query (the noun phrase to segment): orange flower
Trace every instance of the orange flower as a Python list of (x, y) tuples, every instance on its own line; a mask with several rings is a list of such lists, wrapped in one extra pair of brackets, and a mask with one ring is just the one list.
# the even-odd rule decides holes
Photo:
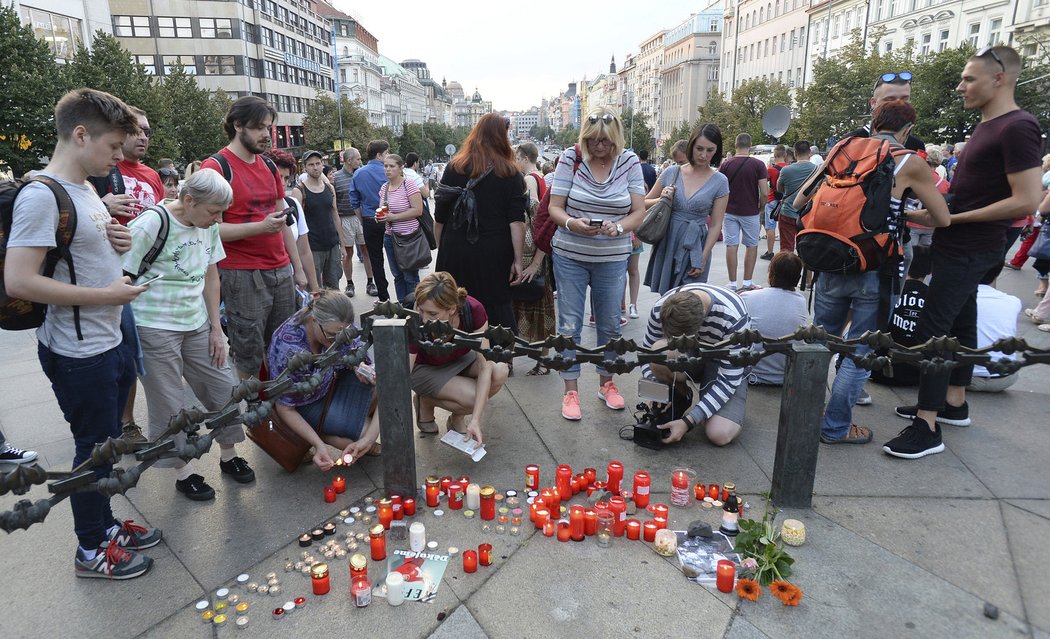
[(785, 605), (793, 606), (797, 606), (802, 596), (802, 591), (798, 588), (788, 582), (778, 580), (770, 584), (770, 592), (776, 597)]
[(789, 606), (798, 606), (798, 605), (802, 598), (803, 594), (801, 590), (796, 588), (795, 593), (788, 599), (782, 601), (784, 605)]
[(751, 579), (737, 579), (736, 592), (739, 597), (753, 601), (757, 601), (762, 593), (760, 585), (755, 581)]

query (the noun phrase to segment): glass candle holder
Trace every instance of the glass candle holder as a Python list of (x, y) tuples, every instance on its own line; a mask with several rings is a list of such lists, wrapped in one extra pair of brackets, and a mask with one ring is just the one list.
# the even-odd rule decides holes
[(735, 579), (735, 564), (729, 560), (719, 560), (716, 567), (716, 585), (719, 591), (726, 593), (732, 592)]
[(478, 563), (478, 555), (476, 551), (472, 550), (467, 550), (463, 552), (463, 567), (465, 573), (472, 573), (476, 572)]
[(655, 521), (650, 520), (643, 523), (643, 540), (647, 542), (655, 542), (656, 533), (660, 530), (659, 524)]
[(781, 530), (781, 536), (785, 544), (796, 547), (804, 544), (806, 539), (806, 529), (804, 523), (795, 519), (788, 519), (783, 522)]
[(650, 496), (651, 478), (648, 472), (642, 471), (637, 471), (634, 476), (633, 481), (633, 498), (635, 505), (639, 508), (645, 508), (649, 506)]
[(611, 511), (604, 509), (596, 511), (597, 515), (596, 532), (595, 536), (597, 545), (601, 547), (609, 547), (614, 532), (615, 516)]
[(625, 524), (626, 535), (629, 540), (640, 540), (641, 532), (642, 525), (640, 521), (636, 519), (628, 519)]
[(696, 476), (696, 472), (691, 469), (682, 467), (673, 469), (671, 477), (671, 489), (670, 500), (672, 504), (678, 507), (688, 507), (693, 498), (693, 491), (690, 489), (695, 482)]
[(662, 529), (656, 532), (654, 544), (656, 552), (663, 556), (673, 556), (677, 548), (677, 536), (672, 530)]

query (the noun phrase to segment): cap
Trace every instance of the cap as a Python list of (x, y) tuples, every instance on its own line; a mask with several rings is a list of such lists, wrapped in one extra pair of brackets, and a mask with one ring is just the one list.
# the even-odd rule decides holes
[(313, 156), (322, 157), (322, 152), (314, 150), (309, 150), (304, 153), (301, 160), (305, 163)]

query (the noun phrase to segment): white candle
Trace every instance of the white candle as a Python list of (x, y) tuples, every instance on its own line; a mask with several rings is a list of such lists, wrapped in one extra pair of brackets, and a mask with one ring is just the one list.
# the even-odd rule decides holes
[(480, 507), (480, 486), (474, 482), (467, 485), (465, 503), (466, 509), (477, 511)]
[(404, 600), (404, 596), (403, 587), (404, 579), (401, 573), (395, 571), (389, 573), (386, 578), (387, 594), (388, 603), (392, 606), (398, 606), (402, 604)]

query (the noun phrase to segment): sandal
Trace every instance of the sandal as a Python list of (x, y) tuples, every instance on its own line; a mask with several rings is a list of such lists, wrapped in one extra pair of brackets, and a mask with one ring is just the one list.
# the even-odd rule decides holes
[(1028, 317), (1033, 323), (1038, 324), (1042, 324), (1047, 323), (1048, 320), (1038, 316), (1035, 313), (1035, 309), (1030, 308), (1024, 310), (1024, 315)]
[(1038, 330), (1044, 332), (1050, 333), (1050, 323), (1045, 323), (1047, 324), (1042, 324), (1037, 327)]
[(846, 436), (838, 439), (834, 439), (828, 438), (822, 433), (820, 437), (821, 442), (827, 444), (866, 444), (873, 440), (873, 433), (869, 428), (852, 424)]
[(550, 374), (550, 369), (545, 366), (538, 363), (526, 373), (526, 376), (544, 376)]
[(419, 419), (420, 409), (420, 395), (414, 395), (413, 402), (414, 411), (417, 421), (417, 427), (420, 432), (427, 434), (435, 434), (439, 431), (435, 419), (427, 420), (423, 420)]
[(449, 431), (454, 431), (461, 434), (467, 434), (467, 424), (462, 420), (466, 416), (458, 415), (450, 415), (446, 422), (446, 429)]

